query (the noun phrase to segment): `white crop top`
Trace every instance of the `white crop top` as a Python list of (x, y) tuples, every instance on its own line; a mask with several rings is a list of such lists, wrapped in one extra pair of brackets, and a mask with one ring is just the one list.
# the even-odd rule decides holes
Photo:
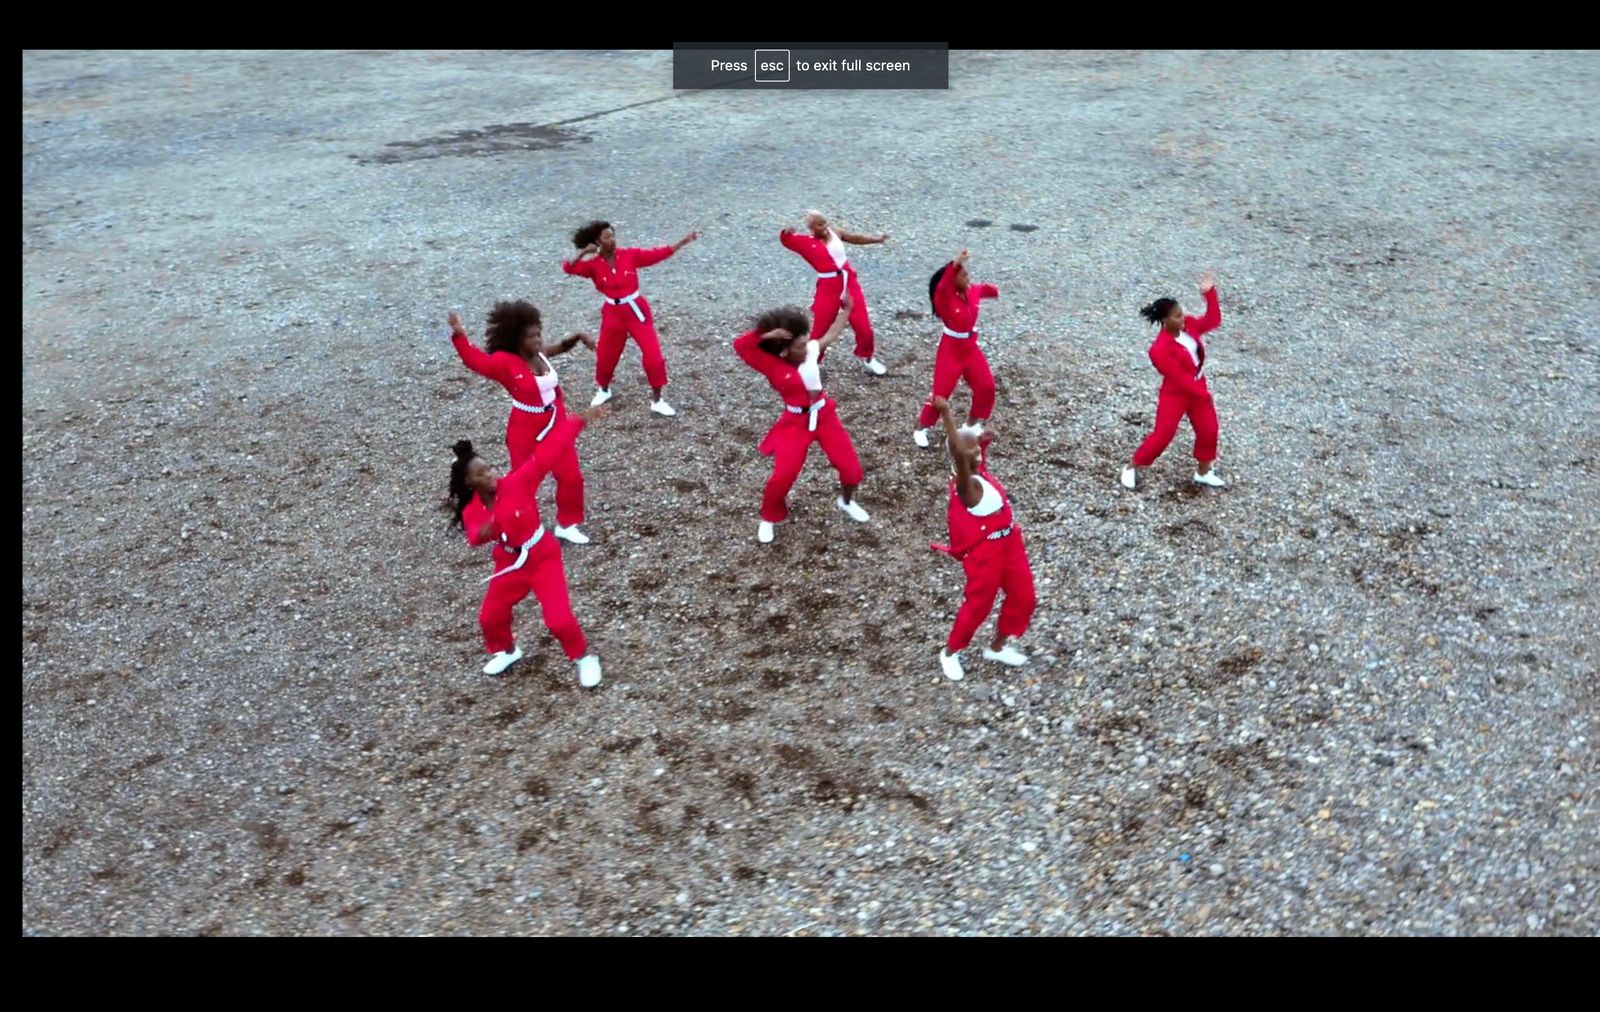
[(834, 231), (830, 228), (828, 232), (827, 247), (836, 267), (842, 267), (848, 261), (844, 243)]
[(1003, 507), (1004, 503), (999, 491), (990, 483), (980, 476), (976, 476), (982, 487), (983, 491), (979, 504), (968, 508), (970, 513), (975, 516), (987, 516), (996, 513)]
[(534, 375), (544, 404), (548, 405), (553, 403), (560, 384), (558, 374), (547, 358), (541, 353), (540, 357), (549, 370), (545, 375)]
[(820, 346), (818, 340), (808, 340), (806, 347), (806, 361), (798, 367), (797, 371), (807, 391), (817, 392), (822, 390), (819, 364)]

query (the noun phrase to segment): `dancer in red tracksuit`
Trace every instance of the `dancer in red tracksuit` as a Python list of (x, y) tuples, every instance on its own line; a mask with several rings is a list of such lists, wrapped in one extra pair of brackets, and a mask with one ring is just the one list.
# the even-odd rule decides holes
[[(487, 318), (485, 351), (473, 345), (456, 313), (449, 313), (452, 341), (466, 367), (501, 384), (511, 396), (511, 409), (505, 435), (513, 471), (528, 460), (538, 445), (568, 413), (557, 373), (547, 356), (561, 355), (581, 343), (593, 350), (596, 344), (587, 334), (577, 333), (548, 348), (543, 343), (540, 311), (528, 301), (498, 302)], [(575, 447), (554, 462), (551, 470), (556, 484), (557, 521), (554, 535), (575, 544), (588, 544), (590, 539), (578, 528), (584, 518), (584, 481)]]
[(964, 249), (956, 260), (937, 271), (930, 280), (930, 297), (934, 311), (943, 323), (942, 337), (938, 348), (931, 394), (921, 411), (913, 437), (918, 447), (929, 447), (929, 434), (939, 417), (933, 405), (935, 399), (949, 398), (959, 379), (965, 378), (972, 394), (967, 424), (980, 424), (991, 416), (995, 403), (995, 382), (986, 357), (978, 342), (977, 323), (981, 299), (998, 298), (998, 287), (988, 284), (972, 284), (966, 266), (969, 253)]
[(644, 369), (653, 394), (651, 411), (671, 418), (677, 413), (664, 399), (663, 392), (668, 382), (667, 371), (649, 302), (640, 294), (637, 270), (659, 263), (702, 235), (696, 230), (673, 245), (646, 249), (617, 247), (615, 232), (608, 222), (594, 221), (576, 231), (572, 240), (580, 252), (573, 260), (563, 262), (562, 269), (567, 274), (590, 279), (604, 298), (595, 372), (597, 391), (590, 405), (602, 405), (612, 397), (610, 385), (627, 338), (631, 336), (640, 347)]
[(1140, 311), (1147, 320), (1162, 326), (1148, 351), (1149, 359), (1163, 377), (1152, 431), (1134, 453), (1131, 463), (1123, 468), (1120, 479), (1124, 488), (1137, 488), (1139, 471), (1152, 465), (1171, 442), (1184, 415), (1189, 418), (1195, 434), (1194, 455), (1198, 465), (1192, 481), (1211, 487), (1222, 488), (1227, 483), (1212, 470), (1217, 454), (1218, 424), (1212, 397), (1204, 371), (1206, 352), (1203, 335), (1220, 326), (1221, 316), (1214, 276), (1206, 275), (1199, 284), (1207, 306), (1204, 317), (1186, 316), (1175, 299), (1162, 298)]
[(1005, 593), (992, 645), (984, 650), (983, 657), (1011, 666), (1026, 664), (1028, 658), (1005, 641), (1026, 632), (1036, 605), (1034, 580), (1019, 525), (1013, 517), (1011, 505), (1003, 487), (987, 469), (987, 446), (992, 439), (978, 425), (957, 429), (947, 400), (935, 397), (933, 407), (944, 423), (955, 468), (948, 506), (949, 545), (931, 545), (961, 561), (966, 575), (965, 597), (939, 660), (945, 676), (960, 681), (965, 675), (959, 655), (986, 620), (1000, 591)]
[(545, 537), (537, 501), (538, 486), (557, 460), (570, 450), (587, 420), (600, 416), (601, 409), (591, 408), (561, 421), (521, 466), (502, 478), (476, 453), (468, 439), (456, 443), (447, 507), (473, 547), (494, 541), (492, 556), (494, 567), (478, 617), (490, 658), (483, 673), (496, 677), (524, 656), (514, 641), (511, 623), (513, 607), (531, 592), (538, 598), (546, 625), (570, 660), (577, 661), (580, 684), (592, 688), (601, 681), (601, 668), (571, 610), (561, 551), (554, 538)]
[(835, 402), (823, 393), (818, 364), (823, 352), (836, 340), (845, 325), (852, 303), (847, 292), (840, 311), (825, 335), (819, 340), (805, 340), (810, 327), (803, 312), (792, 306), (762, 314), (753, 329), (735, 340), (734, 349), (741, 359), (765, 376), (783, 400), (785, 412), (759, 445), (760, 452), (774, 457), (773, 470), (763, 494), (757, 540), (768, 544), (774, 539), (774, 524), (787, 519), (787, 495), (799, 473), (813, 443), (819, 444), (839, 475), (841, 494), (835, 505), (854, 520), (865, 523), (870, 517), (853, 498), (864, 475), (850, 437), (837, 415)]
[(875, 357), (875, 340), (864, 295), (856, 271), (848, 262), (844, 244), (865, 245), (886, 243), (890, 236), (867, 237), (847, 231), (834, 229), (819, 211), (809, 210), (805, 216), (809, 234), (802, 235), (787, 227), (780, 232), (780, 241), (787, 248), (800, 255), (818, 275), (812, 307), (812, 324), (816, 332), (827, 332), (841, 308), (841, 298), (848, 295), (854, 306), (846, 314), (856, 337), (854, 354), (873, 375), (884, 375), (887, 370)]

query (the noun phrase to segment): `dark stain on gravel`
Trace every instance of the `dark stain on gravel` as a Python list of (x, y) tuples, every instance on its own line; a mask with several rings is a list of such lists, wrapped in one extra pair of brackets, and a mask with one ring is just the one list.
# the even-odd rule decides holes
[(558, 126), (513, 123), (490, 126), (475, 130), (462, 130), (418, 140), (390, 142), (381, 153), (365, 156), (349, 155), (359, 165), (392, 164), (448, 157), (489, 157), (515, 151), (535, 151), (555, 149), (593, 141), (591, 136)]

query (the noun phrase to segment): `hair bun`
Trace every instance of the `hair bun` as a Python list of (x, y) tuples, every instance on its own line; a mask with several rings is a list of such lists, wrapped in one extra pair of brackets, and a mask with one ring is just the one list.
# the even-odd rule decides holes
[(454, 453), (458, 459), (469, 460), (475, 456), (475, 452), (471, 441), (467, 439), (463, 439), (456, 442), (453, 447)]

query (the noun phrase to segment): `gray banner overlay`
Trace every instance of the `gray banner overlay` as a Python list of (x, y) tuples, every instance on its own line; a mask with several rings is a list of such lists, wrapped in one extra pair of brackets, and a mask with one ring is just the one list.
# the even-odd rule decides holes
[(947, 89), (949, 85), (948, 44), (916, 43), (869, 46), (772, 43), (679, 44), (674, 47), (673, 80), (674, 89), (728, 88), (733, 89)]

